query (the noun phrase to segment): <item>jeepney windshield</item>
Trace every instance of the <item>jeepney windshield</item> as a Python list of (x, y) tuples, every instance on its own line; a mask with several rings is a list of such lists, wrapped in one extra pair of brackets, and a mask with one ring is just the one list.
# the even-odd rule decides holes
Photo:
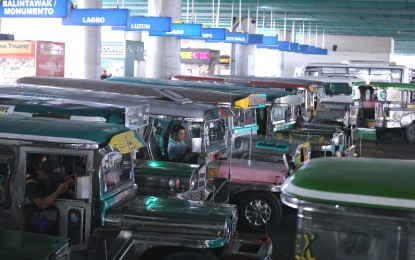
[(285, 108), (281, 106), (274, 106), (272, 109), (272, 122), (278, 122), (284, 120), (285, 120)]
[(117, 188), (129, 182), (133, 181), (133, 175), (131, 157), (130, 153), (123, 154), (116, 152), (111, 152), (104, 157), (101, 163), (101, 173), (100, 173), (102, 185), (102, 189), (104, 193), (108, 192)]
[(256, 124), (256, 110), (253, 108), (244, 109), (238, 108), (233, 108), (234, 116), (234, 121), (233, 123), (234, 127), (242, 127), (244, 126)]
[(327, 95), (351, 95), (351, 89), (348, 83), (344, 82), (346, 83), (337, 82), (339, 83), (330, 83), (324, 84), (325, 91)]
[(217, 150), (223, 149), (227, 144), (227, 131), (228, 131), (225, 119), (219, 119), (221, 120), (210, 121), (205, 123), (206, 142), (206, 146), (207, 152), (211, 152)]

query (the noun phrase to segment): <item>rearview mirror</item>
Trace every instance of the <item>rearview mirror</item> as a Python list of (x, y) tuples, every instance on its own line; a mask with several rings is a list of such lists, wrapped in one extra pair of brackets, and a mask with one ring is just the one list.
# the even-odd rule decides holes
[(77, 176), (75, 180), (76, 184), (76, 189), (75, 191), (76, 199), (88, 199), (90, 195), (91, 180), (92, 176), (93, 175), (88, 175), (84, 176)]
[(202, 138), (192, 138), (191, 141), (191, 149), (192, 153), (201, 153), (202, 143)]

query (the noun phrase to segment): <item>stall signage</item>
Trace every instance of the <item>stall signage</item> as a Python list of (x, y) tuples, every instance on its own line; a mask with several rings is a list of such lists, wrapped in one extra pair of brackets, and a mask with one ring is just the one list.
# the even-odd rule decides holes
[(127, 26), (129, 23), (129, 9), (72, 9), (70, 13), (70, 17), (62, 20), (62, 25), (67, 25), (90, 26)]
[(128, 26), (112, 27), (112, 30), (133, 31), (156, 31), (167, 32), (171, 30), (171, 17), (153, 17), (135, 16), (131, 16), (130, 19), (130, 23)]
[(220, 55), (219, 62), (221, 64), (227, 65), (230, 64), (230, 56), (228, 55)]
[(244, 44), (248, 45), (263, 44), (263, 39), (264, 35), (262, 34), (248, 34), (248, 41)]
[(202, 24), (173, 24), (175, 23), (171, 24), (171, 31), (165, 32), (150, 31), (149, 34), (151, 36), (162, 36), (183, 37), (201, 37), (202, 35)]
[(181, 59), (184, 60), (210, 60), (210, 51), (203, 52), (183, 51), (180, 54)]
[(0, 17), (17, 18), (62, 18), (67, 17), (69, 9), (69, 0), (0, 0)]
[(29, 41), (0, 41), (0, 54), (31, 54), (33, 51), (33, 42)]

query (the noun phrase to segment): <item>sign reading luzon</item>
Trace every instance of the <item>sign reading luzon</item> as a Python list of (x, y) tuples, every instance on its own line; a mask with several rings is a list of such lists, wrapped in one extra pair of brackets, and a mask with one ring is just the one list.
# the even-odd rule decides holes
[(280, 144), (272, 142), (258, 141), (256, 143), (256, 147), (261, 148), (276, 150), (281, 151), (287, 152), (288, 150), (288, 145), (284, 144)]
[(68, 0), (0, 0), (0, 17), (14, 17), (18, 18), (27, 17), (32, 17), (45, 18), (56, 17), (60, 18), (67, 17), (69, 8)]

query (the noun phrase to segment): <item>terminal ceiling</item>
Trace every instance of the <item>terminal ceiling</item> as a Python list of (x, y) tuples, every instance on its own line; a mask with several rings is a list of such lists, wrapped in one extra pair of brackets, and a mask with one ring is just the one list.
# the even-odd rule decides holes
[[(285, 20), (287, 30), (291, 30), (293, 21), (298, 35), (302, 30), (304, 23), (304, 38), (308, 39), (309, 29), (312, 36), (319, 35), (346, 35), (376, 36), (391, 37), (395, 40), (395, 54), (415, 54), (415, 0), (356, 0), (352, 1), (346, 0), (182, 0), (182, 21), (189, 23), (201, 23), (205, 26), (227, 28), (232, 30), (231, 17), (235, 17), (233, 25), (239, 21), (239, 17), (248, 17), (256, 20), (257, 33), (261, 33), (265, 35), (275, 35), (278, 29), (282, 34)], [(102, 0), (103, 8), (121, 7), (130, 9), (131, 15), (147, 15), (148, 0)]]

